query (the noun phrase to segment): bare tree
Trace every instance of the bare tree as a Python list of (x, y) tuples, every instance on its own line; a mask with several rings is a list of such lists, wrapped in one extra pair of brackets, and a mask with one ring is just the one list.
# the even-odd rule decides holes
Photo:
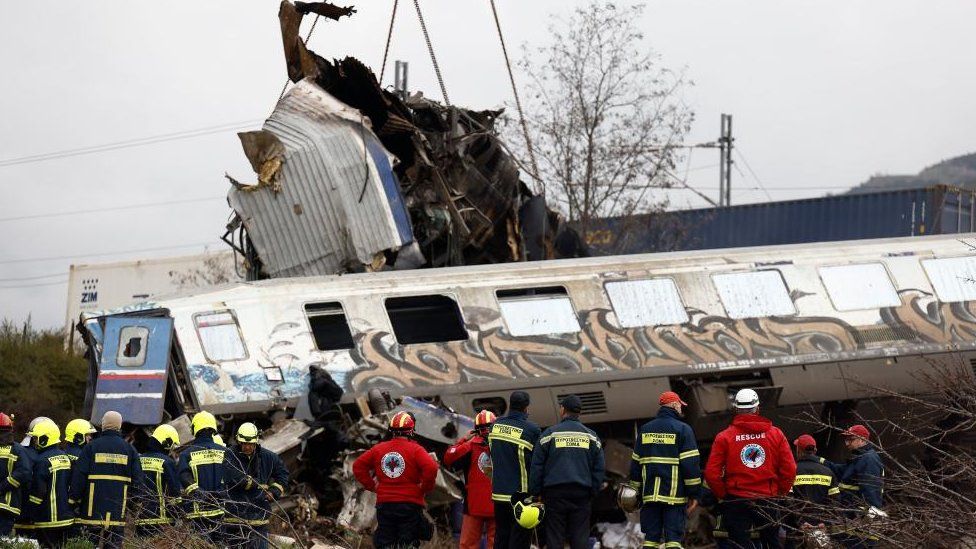
[[(668, 188), (674, 180), (671, 172), (680, 153), (679, 147), (693, 120), (693, 112), (682, 100), (682, 93), (692, 84), (683, 74), (668, 69), (647, 45), (637, 25), (644, 6), (621, 7), (611, 2), (594, 2), (576, 9), (569, 18), (556, 18), (549, 28), (551, 44), (533, 50), (525, 46), (519, 66), (527, 78), (526, 124), (538, 158), (538, 170), (551, 202), (585, 231), (591, 218), (661, 211), (662, 199), (652, 200), (651, 189)], [(512, 124), (510, 143), (524, 142)]]
[(179, 290), (185, 290), (210, 287), (226, 283), (241, 278), (235, 274), (233, 262), (236, 258), (231, 259), (224, 255), (218, 254), (209, 254), (204, 260), (201, 266), (181, 271), (169, 271), (170, 281)]

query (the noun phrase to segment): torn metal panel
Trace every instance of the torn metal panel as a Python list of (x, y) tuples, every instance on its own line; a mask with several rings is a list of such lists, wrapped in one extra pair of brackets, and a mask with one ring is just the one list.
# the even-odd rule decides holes
[(412, 228), (397, 179), (392, 170), (393, 159), (368, 126), (368, 121), (354, 109), (340, 102), (309, 81), (301, 81), (289, 91), (266, 122), (262, 131), (242, 134), (242, 143), (255, 170), (274, 184), (230, 189), (228, 200), (240, 217), (261, 259), (265, 272), (272, 277), (323, 275), (347, 270), (349, 265), (372, 265), (378, 254), (386, 250), (397, 250), (413, 240)]
[(412, 413), (416, 419), (416, 433), (418, 437), (449, 445), (454, 444), (459, 437), (465, 435), (474, 428), (474, 423), (471, 418), (408, 396), (401, 398), (401, 403), (395, 408), (393, 412), (404, 411)]

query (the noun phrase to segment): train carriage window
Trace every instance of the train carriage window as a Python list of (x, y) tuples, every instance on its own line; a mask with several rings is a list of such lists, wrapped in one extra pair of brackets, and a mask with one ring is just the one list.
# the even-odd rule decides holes
[(205, 355), (210, 361), (219, 362), (241, 360), (248, 358), (247, 351), (241, 335), (237, 320), (232, 311), (227, 310), (198, 314), (194, 315), (194, 323)]
[(432, 343), (465, 340), (469, 337), (458, 304), (450, 297), (443, 295), (423, 295), (419, 296), (395, 297), (386, 299), (385, 305), (397, 341), (402, 344)]
[(870, 264), (848, 265), (822, 267), (818, 269), (821, 279), (836, 310), (847, 311), (871, 309), (898, 306), (900, 302), (894, 286), (884, 266), (878, 262)]
[(976, 300), (976, 257), (963, 257), (923, 260), (922, 265), (940, 301), (945, 302), (953, 302), (972, 301)]
[(307, 303), (304, 308), (313, 336), (317, 350), (324, 351), (352, 349), (355, 345), (349, 325), (341, 303), (337, 302)]
[(116, 360), (116, 364), (121, 367), (140, 367), (144, 365), (146, 359), (147, 345), (149, 337), (149, 329), (142, 326), (125, 326), (120, 330), (119, 341)]
[(575, 311), (565, 289), (560, 287), (531, 288), (500, 290), (496, 293), (501, 314), (510, 334), (517, 337), (571, 333), (579, 332), (581, 328)]
[(738, 319), (788, 315), (796, 314), (795, 308), (780, 272), (775, 270), (763, 270), (763, 271), (717, 274), (712, 277), (726, 311), (730, 318)]
[(673, 325), (686, 323), (689, 319), (674, 281), (668, 277), (657, 279), (619, 281), (606, 283), (605, 288), (620, 326), (624, 328), (633, 328), (663, 325)]

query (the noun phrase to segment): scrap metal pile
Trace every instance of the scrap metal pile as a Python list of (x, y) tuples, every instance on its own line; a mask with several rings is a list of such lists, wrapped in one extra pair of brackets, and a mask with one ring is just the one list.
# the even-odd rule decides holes
[(235, 212), (224, 239), (246, 259), (250, 278), (323, 275), (378, 270), (508, 262), (555, 257), (552, 244), (560, 231), (560, 219), (520, 180), (518, 163), (494, 131), (501, 110), (476, 111), (433, 102), (419, 93), (403, 98), (381, 87), (373, 72), (356, 58), (329, 61), (307, 49), (298, 32), (302, 18), (309, 13), (335, 21), (352, 15), (356, 10), (325, 3), (284, 2), (280, 6), (279, 15), (289, 79), (296, 84), (282, 97), (261, 130), (239, 134), (245, 153), (257, 175), (257, 184), (243, 184), (232, 178), (228, 200)]

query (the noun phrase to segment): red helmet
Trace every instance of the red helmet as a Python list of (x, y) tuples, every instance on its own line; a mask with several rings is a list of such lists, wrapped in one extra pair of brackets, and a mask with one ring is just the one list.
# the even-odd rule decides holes
[(398, 432), (412, 432), (415, 427), (415, 421), (413, 416), (408, 412), (401, 411), (396, 413), (392, 418), (390, 422), (390, 430)]
[(475, 420), (475, 428), (486, 427), (492, 425), (496, 420), (495, 414), (488, 410), (483, 410), (477, 414)]
[(0, 412), (0, 431), (8, 431), (13, 429), (13, 422), (10, 416), (4, 413)]

